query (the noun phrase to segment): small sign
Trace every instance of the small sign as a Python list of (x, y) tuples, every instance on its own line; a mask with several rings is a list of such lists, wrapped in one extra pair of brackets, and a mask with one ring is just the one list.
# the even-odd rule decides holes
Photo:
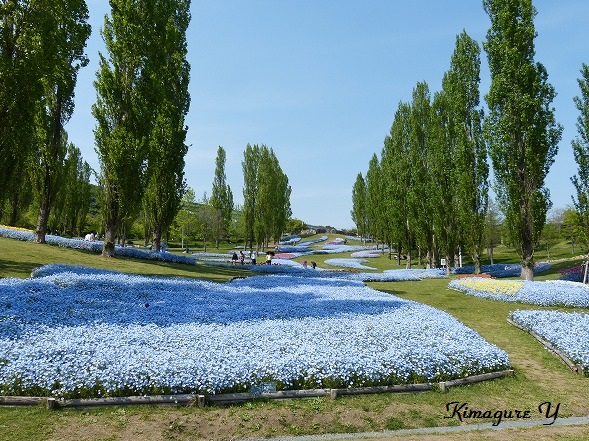
[(264, 382), (259, 385), (252, 386), (249, 392), (256, 396), (260, 396), (264, 393), (275, 393), (276, 391), (276, 383), (274, 382)]
[(263, 382), (261, 386), (262, 393), (275, 393), (276, 391), (276, 383), (274, 382)]
[(446, 266), (446, 260), (445, 258), (441, 258), (440, 261), (441, 266), (444, 266), (442, 267)]

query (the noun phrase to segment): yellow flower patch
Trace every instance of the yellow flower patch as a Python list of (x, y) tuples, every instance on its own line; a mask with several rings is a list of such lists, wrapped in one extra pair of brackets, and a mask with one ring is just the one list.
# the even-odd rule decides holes
[(459, 281), (462, 286), (479, 291), (484, 291), (499, 295), (515, 295), (523, 286), (523, 281), (502, 280), (474, 278), (466, 278)]
[(12, 230), (21, 231), (25, 231), (27, 232), (34, 231), (26, 228), (16, 227), (11, 226), (3, 225), (0, 224), (0, 228), (10, 229)]

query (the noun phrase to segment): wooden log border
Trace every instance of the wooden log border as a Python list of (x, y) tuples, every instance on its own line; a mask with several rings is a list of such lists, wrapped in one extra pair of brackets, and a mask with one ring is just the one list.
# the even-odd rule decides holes
[(49, 409), (72, 407), (77, 408), (85, 408), (99, 406), (114, 406), (149, 404), (162, 404), (183, 405), (203, 407), (207, 404), (218, 405), (236, 404), (259, 399), (263, 400), (327, 397), (333, 399), (342, 396), (389, 393), (418, 393), (437, 389), (443, 393), (451, 387), (477, 383), (488, 380), (515, 375), (512, 369), (488, 373), (436, 383), (429, 383), (383, 386), (331, 389), (289, 390), (283, 391), (256, 393), (238, 393), (211, 395), (189, 394), (118, 397), (113, 397), (82, 399), (57, 399), (53, 397), (34, 397), (0, 396), (0, 406), (11, 406), (44, 405)]
[(550, 351), (556, 354), (567, 366), (570, 370), (580, 375), (585, 375), (584, 370), (584, 366), (581, 364), (576, 364), (571, 360), (562, 352), (553, 346), (552, 344), (536, 333), (533, 330), (524, 328), (509, 318), (507, 318), (507, 322), (517, 328), (532, 335), (534, 338)]

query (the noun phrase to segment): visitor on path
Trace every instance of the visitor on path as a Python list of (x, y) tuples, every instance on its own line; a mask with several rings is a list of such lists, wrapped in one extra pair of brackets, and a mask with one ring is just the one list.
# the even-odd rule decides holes
[(256, 260), (257, 256), (255, 251), (251, 250), (250, 256), (252, 265), (256, 265)]
[(236, 252), (234, 252), (232, 256), (232, 264), (237, 264), (238, 257)]
[(244, 262), (245, 256), (243, 252), (241, 251), (240, 250), (239, 259), (240, 262), (243, 266)]
[(267, 265), (271, 265), (272, 264), (272, 260), (273, 254), (272, 252), (267, 252), (266, 255), (266, 263)]

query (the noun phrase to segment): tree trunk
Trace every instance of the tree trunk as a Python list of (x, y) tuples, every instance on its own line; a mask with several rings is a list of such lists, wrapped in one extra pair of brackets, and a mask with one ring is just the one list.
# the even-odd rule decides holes
[(473, 253), (473, 256), (472, 256), (474, 263), (475, 270), (475, 274), (480, 274), (481, 272), (481, 261), (480, 257), (478, 253)]
[(47, 226), (50, 210), (50, 206), (49, 202), (46, 198), (42, 198), (40, 205), (36, 229), (35, 234), (35, 241), (38, 243), (47, 243), (45, 238), (47, 230)]
[(531, 266), (526, 266), (522, 264), (521, 277), (521, 279), (526, 280), (530, 280), (531, 282), (534, 278), (534, 274), (533, 265)]
[[(16, 226), (16, 224), (18, 219), (19, 209), (18, 211), (19, 203), (19, 192), (14, 192), (13, 197), (12, 197), (10, 202), (11, 208), (11, 212), (8, 224), (10, 226)], [(2, 211), (0, 208), (0, 219), (2, 216)]]
[(116, 234), (116, 223), (113, 219), (108, 219), (106, 223), (105, 233), (104, 244), (102, 255), (106, 257), (114, 257), (115, 244)]
[(157, 226), (155, 226), (153, 230), (152, 249), (153, 251), (157, 251), (157, 252), (161, 251), (161, 229)]

